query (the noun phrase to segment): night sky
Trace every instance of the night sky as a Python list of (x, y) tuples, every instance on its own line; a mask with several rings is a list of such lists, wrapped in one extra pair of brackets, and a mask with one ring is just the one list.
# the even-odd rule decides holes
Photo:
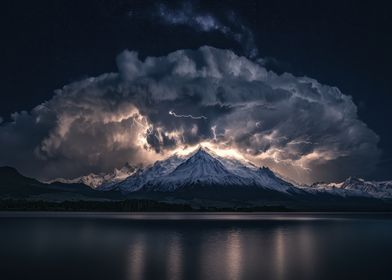
[[(358, 172), (369, 169), (368, 174), (351, 174), (371, 179), (392, 179), (392, 132), (390, 123), (392, 103), (390, 71), (392, 60), (392, 20), (387, 1), (338, 1), (334, 3), (330, 1), (234, 1), (111, 1), (107, 0), (91, 1), (58, 0), (54, 1), (13, 1), (1, 9), (1, 58), (2, 80), (0, 111), (1, 122), (0, 141), (4, 149), (14, 152), (27, 150), (39, 158), (37, 166), (45, 171), (27, 167), (22, 161), (23, 156), (0, 158), (0, 164), (13, 165), (30, 175), (42, 178), (62, 175), (44, 167), (43, 161), (63, 162), (63, 157), (72, 160), (73, 151), (43, 156), (19, 140), (19, 131), (30, 131), (32, 142), (42, 143), (51, 128), (32, 128), (29, 121), (23, 122), (13, 128), (7, 128), (15, 119), (11, 116), (15, 112), (30, 111), (38, 105), (53, 98), (55, 90), (68, 84), (105, 73), (118, 72), (123, 59), (127, 69), (130, 58), (124, 50), (137, 51), (141, 61), (148, 56), (165, 56), (177, 50), (188, 49), (196, 50), (206, 45), (221, 49), (229, 49), (239, 56), (243, 56), (278, 74), (287, 72), (299, 77), (304, 76), (310, 77), (322, 84), (336, 87), (346, 96), (352, 96), (360, 120), (379, 137), (377, 141), (369, 131), (364, 132), (366, 156), (356, 157), (347, 162), (367, 161), (372, 148), (366, 147), (376, 142), (379, 154), (376, 160), (371, 159), (371, 169), (366, 165), (358, 168)], [(75, 176), (90, 171), (95, 172), (109, 170), (119, 165), (116, 160), (105, 166), (89, 158), (89, 163), (80, 167), (79, 173), (74, 170), (67, 171), (64, 176)], [(206, 115), (210, 120), (230, 109), (222, 106), (211, 111), (209, 105), (191, 113)], [(196, 120), (201, 136), (196, 139), (190, 138), (182, 144), (190, 145), (213, 137), (204, 130), (202, 120)], [(352, 173), (352, 169), (344, 173), (328, 175), (316, 173), (309, 178), (316, 180), (339, 180)], [(155, 153), (168, 151), (177, 145), (169, 139), (158, 147), (153, 145), (155, 140), (146, 140)], [(172, 125), (164, 120), (154, 120), (155, 115), (144, 108), (145, 113), (155, 125), (167, 129)], [(71, 163), (65, 162), (57, 168), (65, 170)], [(237, 146), (243, 148), (247, 143), (235, 140)], [(343, 145), (345, 150), (350, 150), (350, 141)], [(162, 110), (174, 109), (163, 104)], [(188, 57), (198, 57), (198, 53), (191, 53)], [(104, 86), (115, 82), (104, 80)], [(181, 106), (188, 103), (178, 98)], [(327, 164), (330, 172), (338, 172)], [(138, 153), (131, 148), (130, 153)], [(7, 145), (13, 141), (18, 144)]]

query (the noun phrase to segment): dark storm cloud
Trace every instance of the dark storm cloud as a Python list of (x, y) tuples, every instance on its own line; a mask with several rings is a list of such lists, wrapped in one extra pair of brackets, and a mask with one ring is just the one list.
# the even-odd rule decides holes
[[(146, 16), (154, 20), (158, 18), (163, 24), (176, 26), (187, 26), (199, 32), (218, 32), (222, 34), (226, 37), (239, 43), (247, 56), (253, 58), (258, 55), (258, 49), (255, 43), (253, 31), (242, 22), (241, 18), (232, 11), (228, 11), (221, 19), (212, 13), (196, 9), (194, 4), (192, 1), (188, 1), (176, 8), (172, 8), (164, 4), (160, 4), (156, 6), (156, 9), (153, 13)], [(133, 16), (133, 12), (130, 12), (129, 16)]]
[(379, 156), (377, 135), (358, 119), (356, 107), (351, 98), (341, 93), (337, 88), (321, 84), (315, 80), (307, 77), (296, 77), (290, 74), (278, 75), (253, 62), (230, 51), (206, 47), (195, 50), (179, 50), (162, 57), (151, 57), (141, 60), (136, 52), (125, 51), (117, 57), (119, 73), (105, 74), (68, 85), (57, 91), (53, 98), (36, 107), (30, 112), (14, 113), (11, 121), (0, 124), (0, 164), (13, 165), (28, 174), (43, 178), (70, 177), (107, 170), (120, 166), (127, 161), (134, 163), (150, 163), (178, 148), (205, 142), (214, 143), (237, 150), (254, 162), (268, 165), (286, 176), (301, 182), (338, 179), (352, 174), (353, 170), (364, 173), (373, 167)]

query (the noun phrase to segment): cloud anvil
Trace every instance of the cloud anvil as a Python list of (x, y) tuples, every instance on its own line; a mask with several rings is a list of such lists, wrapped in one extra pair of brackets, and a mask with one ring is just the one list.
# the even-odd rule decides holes
[(92, 172), (108, 171), (121, 166), (126, 162), (134, 164), (149, 164), (178, 150), (204, 142), (223, 150), (232, 150), (258, 165), (265, 165), (285, 176), (296, 181), (309, 183), (318, 180), (339, 180), (350, 175), (366, 174), (379, 158), (378, 136), (357, 117), (357, 108), (350, 96), (345, 95), (335, 87), (321, 84), (317, 80), (306, 77), (297, 77), (288, 73), (280, 75), (268, 70), (259, 63), (237, 55), (231, 51), (205, 46), (195, 50), (178, 50), (165, 56), (140, 59), (137, 52), (125, 51), (117, 56), (118, 73), (109, 73), (75, 82), (57, 90), (53, 98), (37, 106), (30, 112), (19, 112), (12, 115), (12, 121), (1, 123), (0, 130), (1, 165), (15, 166), (26, 174), (43, 179), (80, 176)]

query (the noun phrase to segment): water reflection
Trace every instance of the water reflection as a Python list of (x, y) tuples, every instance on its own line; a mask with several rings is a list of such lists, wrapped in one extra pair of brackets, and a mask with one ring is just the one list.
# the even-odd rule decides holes
[(176, 280), (184, 279), (182, 277), (183, 256), (182, 247), (183, 246), (181, 242), (180, 236), (177, 234), (173, 234), (170, 239), (168, 243), (168, 248), (167, 269), (167, 279)]
[[(0, 274), (0, 279), (25, 279), (32, 275), (40, 279), (130, 279), (134, 280), (155, 279), (169, 280), (191, 279), (369, 279), (376, 274), (378, 279), (390, 279), (388, 262), (392, 257), (392, 219), (354, 220), (348, 218), (340, 219), (323, 219), (304, 217), (296, 220), (291, 216), (286, 221), (280, 213), (278, 219), (249, 218), (242, 221), (223, 220), (209, 216), (207, 220), (150, 219), (142, 220), (110, 219), (106, 215), (104, 219), (73, 219), (46, 219), (0, 219), (0, 256), (2, 260)], [(367, 255), (372, 255), (372, 261), (368, 259)]]
[(226, 248), (225, 252), (226, 256), (226, 260), (227, 274), (225, 279), (241, 279), (242, 255), (242, 248), (243, 246), (241, 242), (241, 237), (239, 232), (233, 230), (228, 232), (228, 234)]
[(144, 241), (144, 237), (141, 235), (135, 235), (135, 236), (129, 250), (130, 254), (129, 253), (130, 258), (129, 273), (129, 279), (140, 280), (138, 279), (143, 279), (143, 272), (145, 260), (145, 247), (146, 245)]
[(276, 267), (275, 269), (277, 278), (275, 279), (284, 279), (285, 273), (285, 267), (286, 269), (285, 263), (286, 253), (285, 242), (282, 229), (278, 228), (275, 232), (274, 236), (275, 238), (274, 243), (275, 249), (274, 247), (273, 252), (275, 252), (275, 261)]
[(199, 269), (201, 275), (201, 279), (241, 279), (242, 253), (242, 246), (240, 238), (241, 238), (240, 233), (236, 230), (228, 229), (224, 231), (206, 231), (199, 238), (194, 240), (200, 244), (201, 251), (196, 262), (200, 264)]
[(153, 279), (152, 277), (159, 275), (159, 279), (252, 279), (253, 275), (263, 274), (269, 279), (296, 279), (289, 275), (294, 271), (302, 279), (312, 279), (315, 275), (312, 268), (313, 264), (317, 259), (317, 244), (314, 244), (312, 234), (313, 229), (307, 225), (268, 225), (258, 224), (244, 227), (233, 227), (229, 225), (215, 225), (208, 223), (197, 227), (186, 225), (164, 225), (152, 226), (144, 229), (134, 228), (135, 233), (128, 236), (129, 248), (129, 279)]

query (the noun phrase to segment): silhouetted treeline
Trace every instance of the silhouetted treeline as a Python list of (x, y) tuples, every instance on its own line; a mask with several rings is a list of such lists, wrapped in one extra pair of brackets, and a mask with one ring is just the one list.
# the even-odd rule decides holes
[(18, 200), (9, 199), (7, 200), (0, 200), (0, 211), (92, 211), (115, 212), (195, 212), (245, 212), (268, 211), (290, 211), (286, 208), (281, 206), (266, 206), (243, 208), (244, 207), (222, 208), (217, 207), (193, 208), (187, 204), (173, 204), (148, 200), (134, 200), (112, 201), (70, 201), (56, 202), (40, 201)]
[(68, 201), (58, 202), (38, 201), (16, 200), (0, 200), (0, 210), (41, 211), (111, 211), (115, 212), (120, 211), (128, 212), (149, 211), (192, 211), (192, 208), (188, 205), (163, 203), (150, 200), (135, 200), (113, 201)]

